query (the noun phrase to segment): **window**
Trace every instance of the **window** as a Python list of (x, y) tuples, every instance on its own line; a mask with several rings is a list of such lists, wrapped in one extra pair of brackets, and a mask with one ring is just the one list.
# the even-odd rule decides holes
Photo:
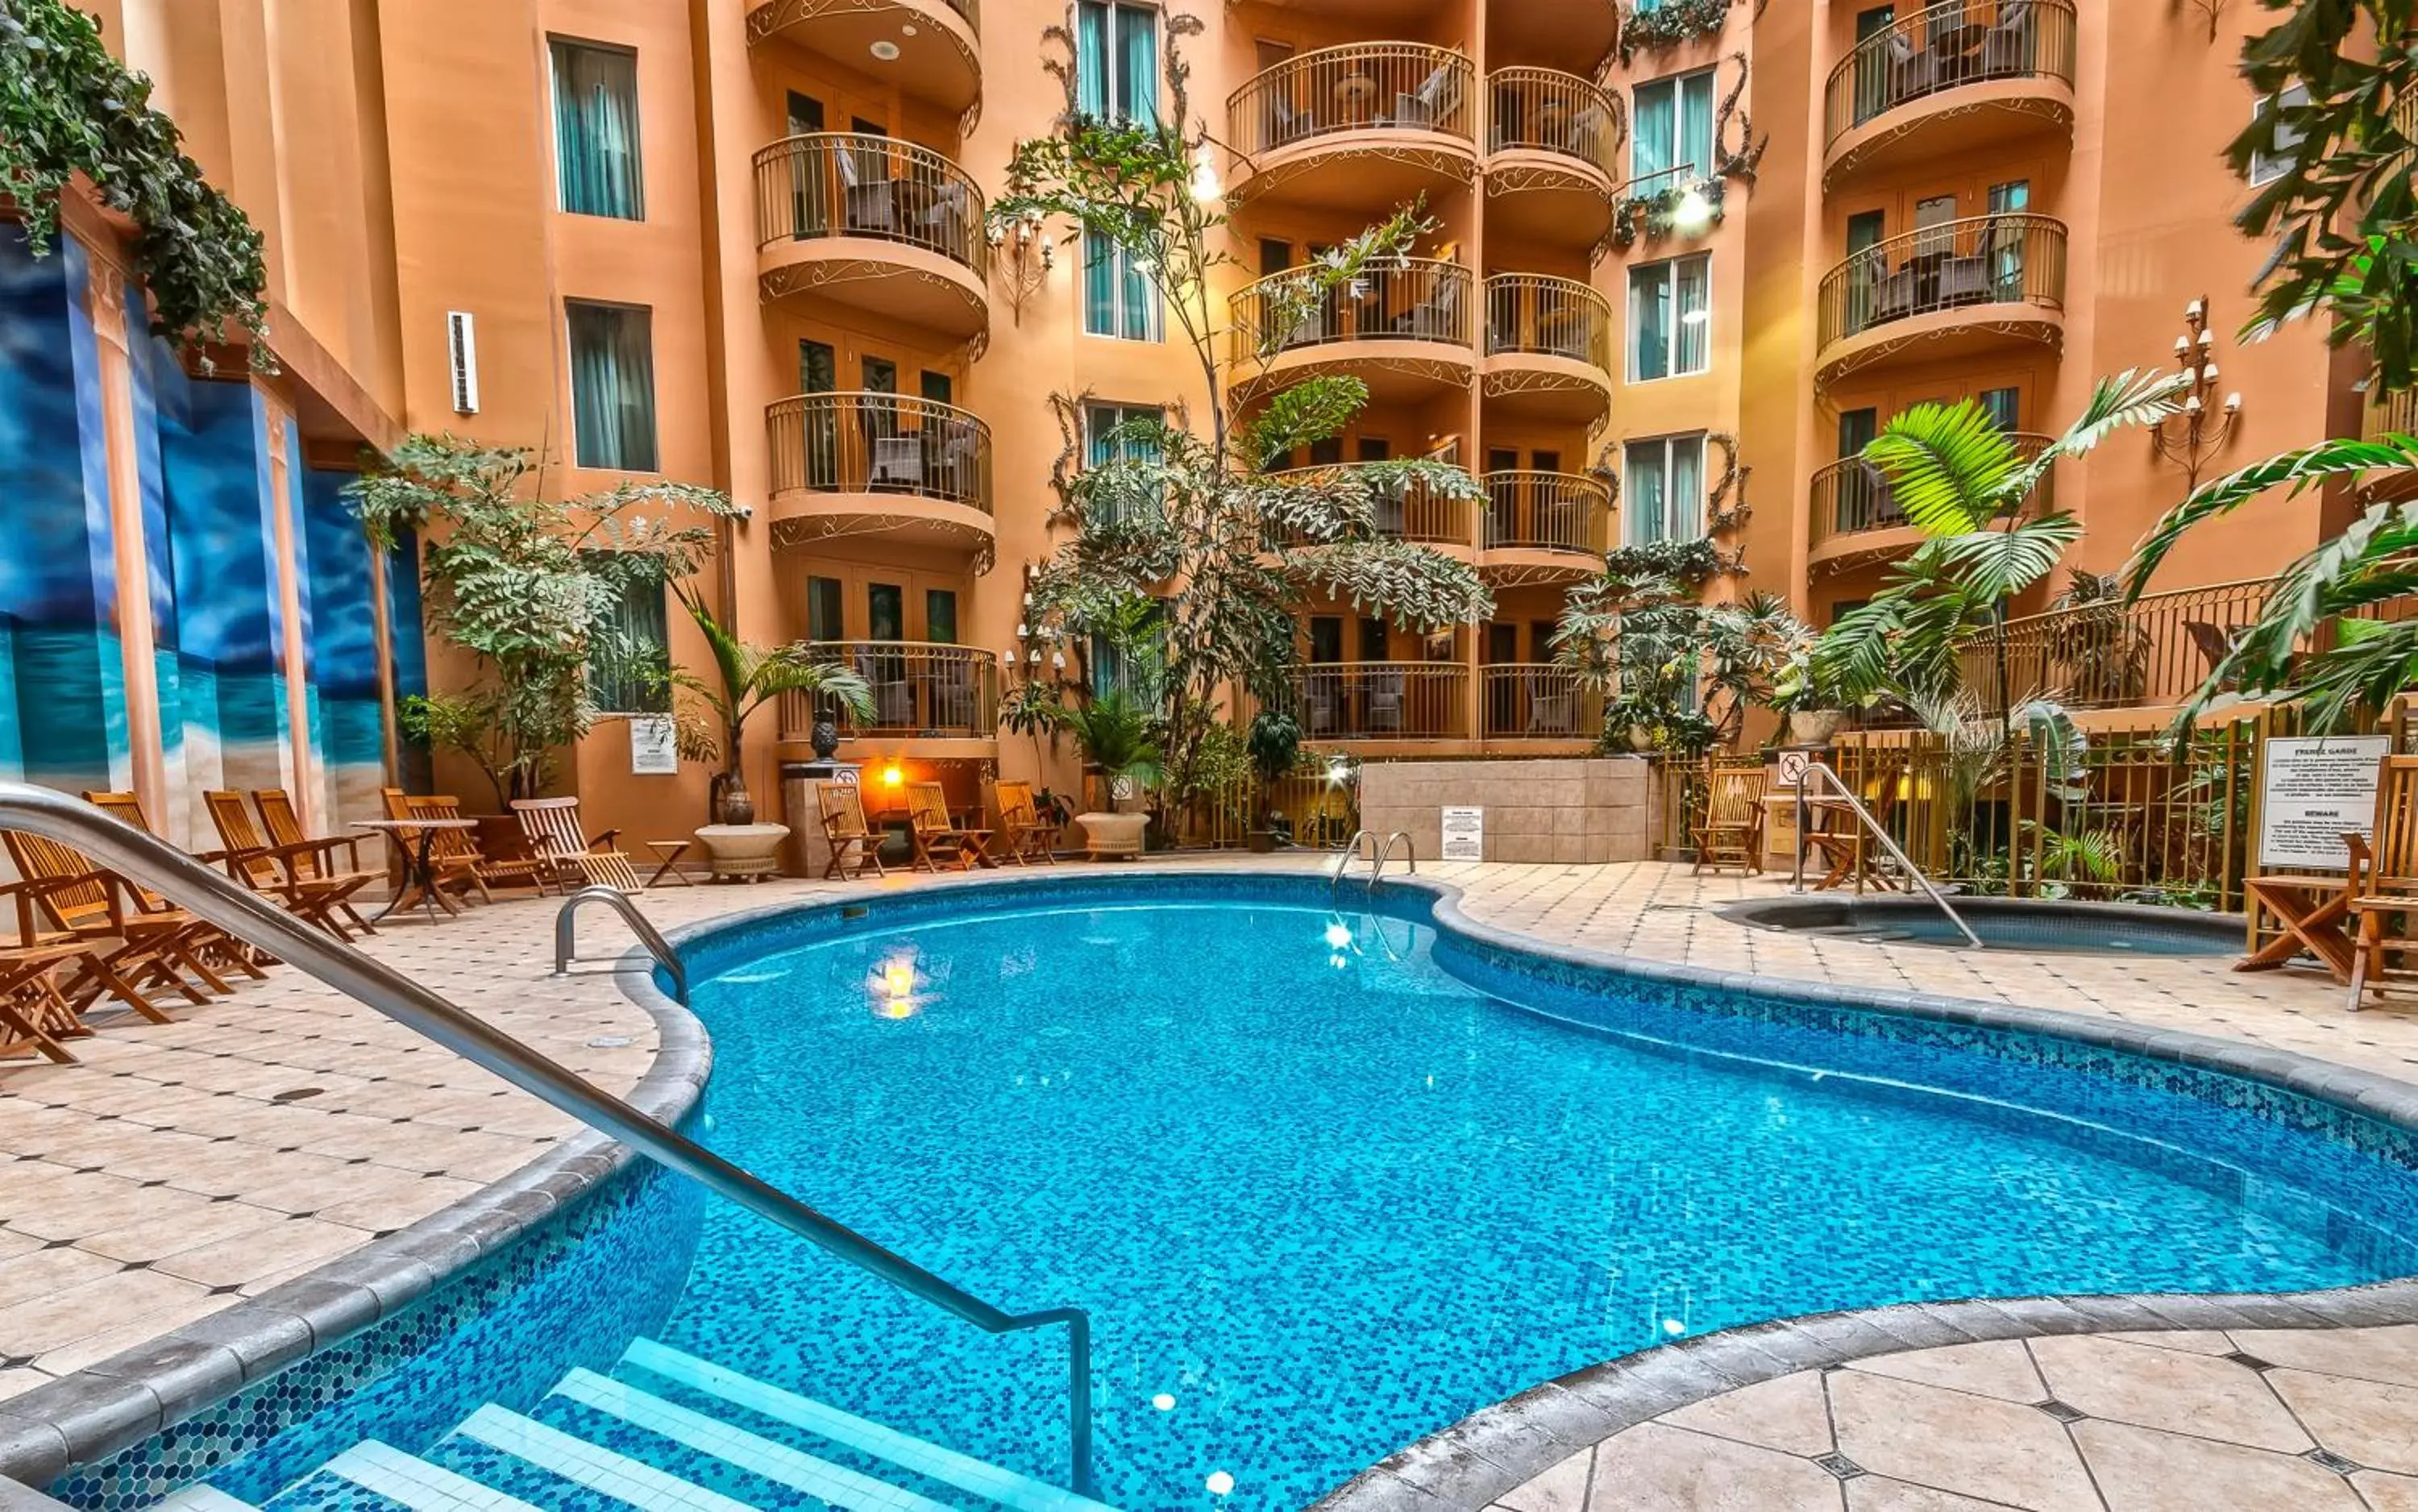
[(1084, 247), (1084, 330), (1089, 335), (1146, 342), (1160, 341), (1159, 301), (1156, 291), (1133, 252), (1096, 232), (1086, 232)]
[(950, 589), (926, 588), (925, 593), (925, 639), (933, 644), (953, 645), (957, 644), (957, 593)]
[(625, 50), (560, 39), (550, 40), (555, 101), (559, 208), (563, 211), (635, 221), (644, 219), (635, 53)]
[(1154, 709), (1163, 700), (1166, 673), (1164, 641), (1163, 607), (1155, 603), (1138, 628), (1134, 644), (1121, 649), (1105, 636), (1095, 634), (1087, 638), (1085, 651), (1092, 691), (1095, 697), (1118, 693)]
[(665, 585), (661, 579), (641, 573), (621, 581), (590, 651), (588, 671), (589, 692), (597, 709), (607, 712), (666, 713), (670, 711), (669, 659)]
[(1131, 121), (1155, 121), (1157, 101), (1156, 12), (1150, 7), (1100, 0), (1079, 0), (1077, 8), (1079, 109), (1095, 117)]
[(1707, 69), (1638, 85), (1634, 91), (1631, 177), (1640, 180), (1669, 173), (1675, 179), (1702, 180), (1711, 177), (1713, 158), (1715, 71)]
[(1982, 390), (1976, 399), (1980, 406), (2001, 431), (2012, 433), (2019, 429), (2020, 405), (2020, 389), (2016, 387), (2004, 387)]
[(646, 472), (658, 470), (650, 314), (646, 308), (570, 301), (566, 305), (574, 428), (574, 460), (579, 466)]
[(1625, 451), (1625, 478), (1622, 505), (1626, 520), (1625, 540), (1633, 546), (1669, 539), (1693, 539), (1703, 533), (1704, 499), (1704, 436), (1695, 435), (1629, 442)]
[(819, 642), (839, 641), (846, 638), (844, 603), (845, 585), (840, 578), (810, 576), (807, 581), (808, 640)]
[[(1138, 421), (1165, 420), (1160, 406), (1092, 404), (1085, 405), (1086, 466), (1096, 466), (1113, 460), (1155, 460), (1159, 451), (1153, 436), (1122, 429)], [(1101, 523), (1114, 523), (1113, 515)]]
[[(2273, 152), (2254, 151), (2250, 166), (2249, 182), (2254, 187), (2261, 187), (2279, 179), (2291, 170), (2296, 153), (2304, 137), (2301, 130), (2279, 121), (2273, 133)], [(2279, 111), (2305, 108), (2310, 102), (2307, 87), (2302, 84), (2289, 85), (2276, 96), (2262, 97), (2254, 105), (2254, 122)]]
[(1709, 367), (1709, 252), (1633, 267), (1630, 276), (1630, 380), (1634, 383), (1703, 373)]

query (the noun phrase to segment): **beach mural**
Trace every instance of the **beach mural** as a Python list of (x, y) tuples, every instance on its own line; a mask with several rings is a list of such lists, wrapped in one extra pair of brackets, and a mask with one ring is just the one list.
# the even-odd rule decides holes
[(380, 817), (378, 788), (385, 784), (385, 750), (374, 594), (379, 588), (378, 564), (360, 524), (341, 491), (352, 474), (307, 468), (300, 470), (303, 519), (297, 538), (303, 542), (307, 642), (310, 651), (315, 744), (324, 802), (318, 812), (329, 833), (345, 821)]

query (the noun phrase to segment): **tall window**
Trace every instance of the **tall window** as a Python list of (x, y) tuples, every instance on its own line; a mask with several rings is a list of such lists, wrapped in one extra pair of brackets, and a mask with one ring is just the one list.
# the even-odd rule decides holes
[(1166, 653), (1163, 606), (1155, 603), (1129, 646), (1120, 648), (1105, 636), (1095, 634), (1086, 637), (1085, 659), (1094, 697), (1118, 692), (1147, 706), (1155, 707), (1163, 700), (1166, 683)]
[(1162, 339), (1158, 293), (1131, 252), (1096, 232), (1086, 232), (1084, 266), (1084, 327), (1086, 334), (1153, 343)]
[(1626, 542), (1633, 546), (1671, 539), (1692, 539), (1704, 533), (1704, 436), (1693, 435), (1629, 442), (1625, 450), (1625, 476), (1622, 501)]
[(1705, 373), (1709, 367), (1709, 252), (1634, 267), (1630, 274), (1630, 381), (1638, 382)]
[(665, 584), (641, 574), (622, 582), (591, 649), (589, 665), (589, 689), (597, 708), (607, 712), (669, 713), (671, 687), (664, 676), (669, 665)]
[(1977, 395), (1977, 403), (2001, 431), (2012, 433), (2019, 430), (2020, 413), (2020, 389), (2016, 387), (2002, 387), (1983, 390)]
[(643, 307), (566, 301), (571, 364), (575, 460), (580, 466), (646, 472), (658, 471), (650, 312)]
[(1085, 466), (1095, 466), (1116, 460), (1156, 460), (1160, 451), (1153, 437), (1123, 429), (1136, 421), (1164, 420), (1164, 410), (1157, 406), (1094, 403), (1085, 405)]
[[(2273, 133), (2273, 152), (2254, 152), (2248, 177), (2252, 186), (2258, 187), (2273, 182), (2290, 171), (2295, 154), (2304, 136), (2299, 129), (2279, 122)], [(2303, 108), (2310, 104), (2306, 85), (2297, 84), (2288, 86), (2276, 95), (2260, 98), (2254, 106), (2254, 119), (2263, 119), (2279, 110)]]
[(550, 41), (556, 120), (559, 208), (567, 212), (635, 220), (644, 219), (635, 53), (625, 50), (556, 38)]
[(1148, 122), (1157, 119), (1156, 10), (1151, 7), (1103, 0), (1078, 0), (1078, 105), (1082, 113), (1101, 118)]
[(1672, 177), (1701, 181), (1711, 177), (1713, 158), (1715, 75), (1711, 69), (1636, 85), (1634, 95), (1631, 178), (1644, 179), (1685, 167), (1685, 174), (1672, 174)]

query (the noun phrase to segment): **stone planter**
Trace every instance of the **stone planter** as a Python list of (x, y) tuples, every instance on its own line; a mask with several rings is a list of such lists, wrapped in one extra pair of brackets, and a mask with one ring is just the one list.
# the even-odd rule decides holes
[(1147, 816), (1140, 813), (1094, 813), (1078, 814), (1076, 821), (1083, 831), (1085, 847), (1092, 860), (1137, 857), (1142, 853)]
[(1787, 719), (1789, 744), (1804, 746), (1831, 744), (1847, 719), (1846, 711), (1838, 710), (1793, 711)]
[(741, 825), (709, 825), (695, 832), (696, 837), (709, 853), (712, 875), (714, 880), (757, 880), (779, 874), (781, 845), (790, 832), (787, 825), (769, 823)]

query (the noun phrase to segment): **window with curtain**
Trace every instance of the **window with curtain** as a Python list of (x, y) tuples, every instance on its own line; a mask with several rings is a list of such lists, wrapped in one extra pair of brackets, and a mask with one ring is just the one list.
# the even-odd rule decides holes
[(1709, 276), (1710, 253), (1696, 254), (1636, 267), (1630, 271), (1630, 382), (1641, 382), (1705, 373), (1709, 368)]
[(1704, 533), (1704, 438), (1702, 434), (1632, 441), (1626, 445), (1622, 505), (1627, 542), (1634, 546), (1670, 539), (1692, 539)]
[(2020, 427), (2020, 389), (2016, 387), (2002, 387), (1982, 390), (1976, 401), (2000, 431), (2015, 433)]
[(1099, 634), (1086, 637), (1085, 659), (1094, 697), (1118, 693), (1152, 708), (1163, 701), (1166, 682), (1166, 658), (1163, 605), (1154, 603), (1133, 646), (1120, 649)]
[(1079, 0), (1077, 19), (1079, 110), (1099, 118), (1154, 122), (1157, 117), (1157, 11), (1152, 7), (1102, 0)]
[(1143, 342), (1156, 342), (1162, 338), (1158, 293), (1131, 252), (1095, 232), (1086, 232), (1084, 266), (1084, 328), (1086, 334)]
[(1631, 160), (1631, 178), (1641, 179), (1665, 174), (1693, 181), (1712, 176), (1716, 72), (1710, 69), (1636, 85), (1633, 94)]
[(1119, 433), (1122, 427), (1141, 420), (1163, 420), (1165, 412), (1161, 406), (1094, 403), (1085, 405), (1085, 466), (1096, 466), (1113, 460), (1155, 460), (1159, 450), (1150, 436)]
[(575, 463), (580, 466), (646, 472), (658, 470), (650, 312), (647, 308), (568, 301), (566, 305), (571, 367)]
[(608, 712), (658, 714), (671, 712), (671, 688), (664, 676), (669, 668), (666, 591), (663, 581), (640, 576), (621, 583), (590, 649), (588, 677), (590, 696), (599, 710)]
[(559, 203), (562, 211), (635, 221), (644, 219), (635, 53), (626, 50), (557, 38), (550, 40), (558, 151)]

